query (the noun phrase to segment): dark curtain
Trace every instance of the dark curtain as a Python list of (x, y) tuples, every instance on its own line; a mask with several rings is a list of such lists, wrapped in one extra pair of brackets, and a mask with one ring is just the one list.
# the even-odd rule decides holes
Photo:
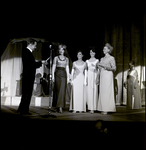
[[(104, 44), (108, 42), (112, 45), (114, 49), (112, 55), (116, 58), (117, 70), (114, 75), (115, 79), (115, 91), (119, 94), (115, 95), (117, 104), (126, 104), (127, 94), (126, 96), (126, 91), (123, 86), (123, 84), (126, 79), (128, 67), (128, 62), (131, 60), (135, 60), (135, 67), (138, 72), (138, 78), (141, 90), (143, 104), (145, 101), (145, 51), (146, 47), (145, 45), (146, 37), (145, 39), (146, 32), (145, 28), (146, 22), (144, 10), (146, 10), (141, 2), (134, 2), (128, 4), (120, 3), (116, 6), (114, 1), (112, 8), (109, 4), (112, 2), (106, 3), (103, 0), (103, 6), (95, 5), (95, 8), (87, 9), (84, 11), (79, 10), (79, 14), (77, 11), (77, 16), (73, 16), (75, 15), (74, 11), (68, 18), (68, 14), (62, 26), (58, 22), (63, 20), (60, 16), (61, 20), (57, 20), (57, 27), (55, 25), (54, 27), (47, 25), (40, 29), (40, 25), (37, 31), (36, 29), (34, 34), (32, 31), (33, 36), (42, 37), (48, 40), (55, 41), (60, 41), (67, 45), (67, 50), (72, 62), (77, 60), (76, 52), (79, 49), (83, 50), (84, 55), (83, 60), (90, 59), (89, 47), (91, 46), (95, 47), (96, 51), (96, 57), (99, 59), (104, 56), (103, 51)], [(43, 53), (36, 52), (35, 56), (39, 59), (39, 58), (46, 59), (50, 56), (49, 53), (49, 49), (47, 43), (45, 48), (41, 42), (39, 46)], [(30, 32), (26, 31), (22, 35), (28, 36)], [(6, 88), (7, 86), (4, 80), (3, 84), (3, 88)], [(14, 30), (8, 34), (17, 32)], [(71, 70), (71, 64), (70, 66), (70, 72)], [(134, 3), (134, 7), (132, 4)], [(119, 5), (121, 9), (119, 9)], [(39, 71), (36, 72), (39, 73)]]
[(118, 94), (116, 96), (116, 103), (120, 105), (121, 104), (126, 104), (127, 96), (126, 90), (125, 90), (123, 86), (123, 82), (126, 80), (128, 67), (128, 63), (131, 59), (135, 61), (135, 68), (138, 72), (138, 76), (139, 84), (141, 89), (142, 97), (142, 104), (144, 104), (145, 98), (143, 90), (145, 89), (145, 15), (142, 13), (138, 13), (140, 14), (134, 13), (136, 14), (117, 16), (120, 18), (118, 19), (110, 17), (111, 18), (105, 22), (103, 29), (102, 35), (102, 40), (101, 47), (103, 47), (105, 43), (109, 43), (114, 47), (112, 55), (115, 57), (116, 61), (117, 69), (115, 73), (115, 85), (117, 89)]

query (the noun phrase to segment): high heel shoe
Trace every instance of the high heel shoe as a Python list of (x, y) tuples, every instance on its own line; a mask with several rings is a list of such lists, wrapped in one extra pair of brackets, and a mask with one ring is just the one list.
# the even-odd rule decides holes
[(105, 111), (101, 112), (102, 115), (107, 115), (107, 112), (103, 112)]
[(75, 109), (73, 112), (74, 113), (76, 113)]
[(92, 110), (89, 112), (92, 114), (95, 112)]
[(59, 108), (59, 113), (63, 114), (62, 113), (62, 107)]

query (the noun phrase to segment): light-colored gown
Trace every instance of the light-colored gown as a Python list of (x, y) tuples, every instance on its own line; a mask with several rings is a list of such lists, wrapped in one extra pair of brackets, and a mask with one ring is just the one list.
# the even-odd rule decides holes
[(96, 68), (96, 64), (100, 61), (97, 59), (93, 62), (88, 61), (90, 60), (86, 60), (88, 71), (87, 76), (88, 78), (86, 90), (86, 99), (88, 107), (88, 110), (97, 110), (98, 100), (98, 85), (96, 84), (96, 80), (98, 73), (98, 69)]
[(84, 61), (83, 65), (77, 65), (76, 61), (75, 63), (74, 61), (73, 66), (74, 71), (73, 78), (72, 90), (71, 94), (70, 109), (71, 110), (78, 111), (82, 111), (86, 112), (86, 108), (85, 93), (84, 80), (84, 76), (85, 78), (84, 73), (86, 68), (86, 64)]
[[(114, 84), (113, 71), (109, 71), (104, 69), (105, 68), (102, 68), (100, 74), (100, 83), (99, 96), (98, 107), (98, 111), (113, 112), (115, 112), (116, 111), (114, 95)], [(100, 63), (107, 66), (112, 68), (116, 68), (116, 65), (115, 60), (113, 56), (107, 56), (109, 57), (105, 57), (101, 58), (101, 59)]]
[(130, 71), (129, 69), (128, 71), (126, 85), (127, 83), (127, 109), (141, 109), (141, 100), (140, 87), (138, 83), (138, 74), (137, 70), (133, 69), (135, 70)]

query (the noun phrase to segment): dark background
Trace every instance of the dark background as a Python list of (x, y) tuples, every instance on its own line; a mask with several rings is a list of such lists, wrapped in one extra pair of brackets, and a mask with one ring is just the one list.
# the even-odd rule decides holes
[[(103, 0), (102, 2), (96, 1), (94, 4), (90, 2), (75, 3), (70, 1), (65, 3), (59, 2), (61, 3), (56, 2), (53, 4), (48, 0), (46, 4), (39, 2), (31, 3), (31, 4), (24, 1), (17, 3), (11, 2), (1, 5), (2, 9), (0, 43), (0, 53), (2, 54), (10, 40), (16, 38), (34, 37), (39, 38), (44, 38), (48, 41), (61, 42), (68, 45), (68, 51), (72, 61), (76, 60), (76, 53), (77, 49), (82, 49), (84, 52), (84, 61), (89, 57), (89, 47), (92, 46), (96, 48), (96, 57), (100, 59), (103, 55), (102, 50), (105, 43), (107, 42), (111, 43), (114, 48), (113, 54), (116, 59), (117, 66), (117, 70), (116, 74), (123, 71), (122, 77), (118, 78), (121, 93), (122, 93), (124, 73), (128, 68), (127, 62), (133, 58), (137, 58), (136, 65), (145, 66), (146, 30), (145, 31), (146, 23), (146, 12), (145, 14), (146, 6), (146, 2), (141, 0), (135, 1), (107, 1)], [(24, 133), (24, 136), (32, 134), (28, 137), (30, 143), (34, 147), (34, 143), (39, 142), (36, 144), (37, 148), (40, 141), (43, 147), (47, 142), (47, 149), (48, 147), (48, 138), (44, 138), (44, 134), (49, 135), (51, 131), (46, 132), (46, 128), (50, 129), (51, 127), (58, 128), (54, 135), (54, 130), (51, 132), (53, 136), (48, 136), (54, 141), (53, 145), (60, 144), (54, 143), (59, 140), (61, 134), (61, 142), (60, 140), (61, 145), (65, 141), (72, 146), (75, 140), (73, 134), (68, 134), (71, 129), (74, 136), (81, 128), (84, 136), (79, 136), (78, 142), (79, 141), (86, 136), (91, 138), (85, 138), (91, 140), (91, 142), (87, 141), (93, 144), (91, 133), (84, 132), (91, 127), (92, 121), (88, 124), (83, 123), (77, 124), (70, 122), (70, 124), (64, 125), (64, 123), (59, 122), (59, 128), (58, 126), (58, 122), (53, 124), (47, 123), (39, 124), (34, 118), (30, 125), (26, 119), (19, 123), (12, 118), (8, 121), (14, 122), (13, 126), (20, 128), (22, 126), (27, 124), (26, 128), (28, 131)], [(110, 137), (114, 142), (114, 146), (122, 149), (126, 147), (126, 143), (132, 143), (128, 148), (135, 147), (135, 143), (139, 150), (143, 145), (145, 136), (143, 135), (144, 125), (132, 123), (127, 124), (119, 122), (110, 125), (115, 133)], [(16, 135), (15, 140), (21, 139), (20, 133), (16, 134), (17, 129), (9, 132), (10, 129), (8, 125), (7, 135), (4, 131), (5, 136), (10, 135)], [(8, 117), (3, 116), (5, 123)], [(26, 139), (22, 146), (27, 146), (26, 141)], [(78, 130), (73, 133), (74, 128)], [(122, 101), (122, 95), (119, 99)], [(85, 141), (84, 142), (85, 147), (87, 142)], [(134, 137), (138, 137), (139, 141)], [(2, 138), (7, 142), (6, 138)], [(71, 135), (73, 138), (69, 139)], [(31, 125), (34, 129), (30, 128)]]
[[(132, 2), (126, 3), (122, 1), (114, 2), (116, 1), (103, 1), (101, 2), (91, 3), (87, 2), (79, 3), (72, 2), (68, 3), (56, 2), (55, 4), (50, 2), (45, 4), (43, 3), (27, 3), (23, 2), (19, 4), (10, 3), (8, 8), (6, 3), (2, 7), (6, 8), (3, 12), (2, 20), (1, 24), (2, 26), (0, 50), (1, 48), (1, 54), (2, 54), (10, 40), (16, 38), (34, 37), (39, 38), (43, 38), (48, 41), (58, 42), (62, 42), (68, 46), (68, 51), (72, 61), (76, 60), (76, 52), (78, 49), (82, 49), (85, 55), (84, 58), (85, 59), (89, 58), (89, 53), (88, 48), (92, 46), (96, 48), (97, 58), (101, 58), (103, 55), (102, 50), (105, 42), (113, 43), (111, 33), (115, 26), (122, 27), (125, 31), (131, 32), (131, 26), (135, 24), (138, 28), (140, 33), (142, 51), (145, 47), (145, 7), (145, 1)], [(108, 34), (108, 38), (105, 37), (105, 34)]]

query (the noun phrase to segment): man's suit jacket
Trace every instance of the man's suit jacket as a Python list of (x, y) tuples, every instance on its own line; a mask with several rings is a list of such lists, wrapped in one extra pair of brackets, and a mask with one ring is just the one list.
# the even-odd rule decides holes
[(26, 48), (22, 50), (22, 58), (23, 68), (22, 83), (22, 94), (26, 93), (30, 93), (28, 92), (32, 93), (34, 81), (35, 78), (36, 68), (40, 67), (42, 64), (41, 60), (40, 62), (36, 62), (32, 53), (29, 49)]

